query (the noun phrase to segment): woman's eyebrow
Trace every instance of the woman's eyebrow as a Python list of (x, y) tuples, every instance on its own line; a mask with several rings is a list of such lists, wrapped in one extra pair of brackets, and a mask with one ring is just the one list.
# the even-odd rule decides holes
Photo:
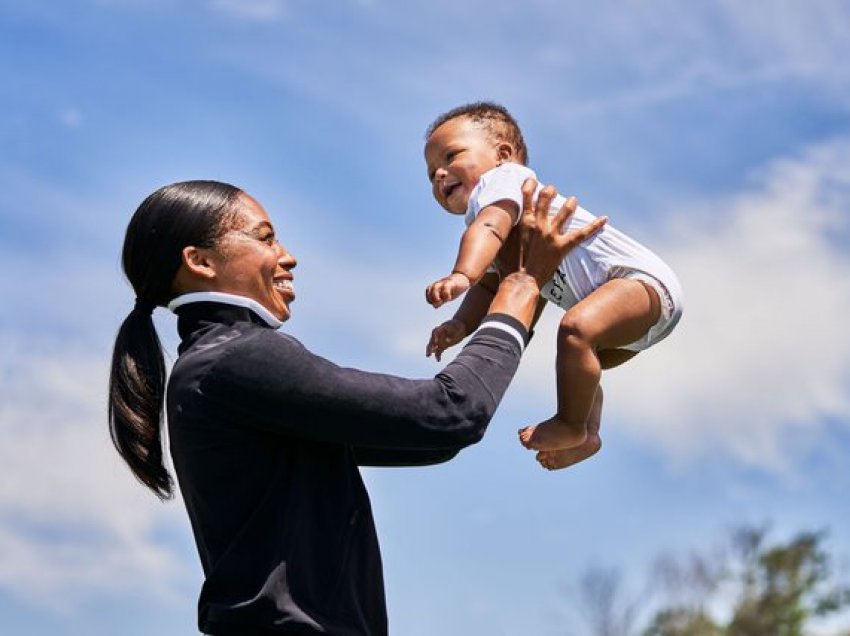
[(257, 237), (259, 236), (263, 229), (269, 229), (273, 234), (274, 230), (270, 222), (266, 221), (261, 221), (251, 228), (242, 231), (242, 233), (252, 236)]

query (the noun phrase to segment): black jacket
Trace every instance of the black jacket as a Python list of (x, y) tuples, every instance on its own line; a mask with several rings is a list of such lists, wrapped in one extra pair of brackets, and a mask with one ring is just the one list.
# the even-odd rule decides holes
[(454, 360), (433, 379), (413, 380), (343, 368), (307, 351), (296, 339), (270, 328), (249, 309), (216, 302), (195, 302), (178, 308), (178, 328), (182, 341), (167, 389), (167, 411), (171, 453), (206, 578), (199, 599), (199, 629), (214, 635), (296, 634), (385, 635), (387, 627), (381, 560), (370, 504), (357, 465), (422, 465), (443, 462), (481, 437), (517, 367), (522, 350), (517, 340), (487, 321)]

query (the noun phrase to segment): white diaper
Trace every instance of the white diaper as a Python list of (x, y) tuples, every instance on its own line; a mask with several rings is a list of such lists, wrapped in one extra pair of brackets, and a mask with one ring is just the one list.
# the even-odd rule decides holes
[(617, 278), (628, 279), (640, 281), (655, 290), (660, 300), (661, 306), (660, 317), (653, 327), (642, 337), (636, 341), (620, 348), (630, 351), (638, 352), (646, 349), (659, 342), (669, 335), (680, 319), (682, 314), (682, 299), (679, 289), (672, 289), (657, 278), (643, 271), (621, 267), (611, 270), (611, 278)]

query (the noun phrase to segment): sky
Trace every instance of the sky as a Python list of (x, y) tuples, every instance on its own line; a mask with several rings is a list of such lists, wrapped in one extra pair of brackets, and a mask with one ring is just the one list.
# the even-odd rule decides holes
[[(569, 0), (387, 2), (383, 0), (0, 0), (0, 311), (0, 630), (3, 634), (173, 636), (194, 633), (202, 574), (182, 502), (161, 503), (137, 484), (109, 445), (106, 416), (107, 370), (114, 334), (134, 299), (118, 265), (124, 228), (144, 196), (170, 182), (199, 178), (234, 182), (265, 205), (286, 247), (298, 258), (293, 318), (283, 327), (314, 351), (342, 365), (414, 377), (432, 376), (441, 366), (423, 355), (430, 330), (455, 310), (427, 306), (423, 288), (451, 268), (462, 226), (431, 199), (422, 153), (424, 129), (438, 114), (462, 103), (490, 98), (507, 106), (522, 126), (538, 176), (658, 252), (678, 272), (685, 290), (685, 316), (670, 338), (604, 377), (603, 450), (570, 470), (548, 473), (517, 443), (516, 430), (553, 414), (556, 307), (548, 309), (485, 439), (446, 465), (431, 468), (365, 470), (383, 551), (391, 631), (403, 635), (591, 635), (579, 581), (595, 567), (619, 572), (626, 593), (638, 593), (658, 556), (708, 550), (740, 525), (768, 525), (776, 542), (806, 530), (824, 530), (837, 577), (850, 578), (850, 470), (850, 132), (850, 38), (850, 6), (838, 0), (706, 1)], [(173, 316), (160, 309), (155, 317), (171, 360), (176, 346)]]

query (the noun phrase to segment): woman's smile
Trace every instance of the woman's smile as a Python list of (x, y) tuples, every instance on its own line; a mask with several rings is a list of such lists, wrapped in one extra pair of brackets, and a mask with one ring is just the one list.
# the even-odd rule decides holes
[(280, 320), (285, 321), (290, 317), (289, 305), (295, 298), (292, 270), (298, 262), (278, 241), (269, 216), (259, 203), (246, 194), (242, 193), (236, 228), (224, 238), (226, 242), (216, 259), (216, 290), (240, 295), (256, 300)]
[(289, 277), (279, 277), (274, 280), (273, 283), (274, 288), (286, 299), (290, 302), (296, 298), (293, 281), (293, 278)]

